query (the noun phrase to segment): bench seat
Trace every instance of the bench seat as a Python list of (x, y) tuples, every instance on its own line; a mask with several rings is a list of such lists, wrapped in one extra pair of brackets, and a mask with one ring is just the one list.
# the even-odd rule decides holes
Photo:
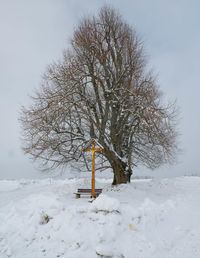
[[(92, 190), (90, 189), (78, 189), (76, 193), (73, 193), (76, 195), (76, 199), (80, 198), (82, 194), (83, 195), (90, 195), (91, 197), (92, 193)], [(95, 198), (99, 196), (99, 194), (103, 193), (102, 192), (102, 189), (95, 189)]]

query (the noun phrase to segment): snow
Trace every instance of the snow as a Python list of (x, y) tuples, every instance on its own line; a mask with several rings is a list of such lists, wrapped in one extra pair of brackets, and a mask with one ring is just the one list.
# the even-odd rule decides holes
[(39, 257), (88, 258), (112, 257), (117, 258), (189, 258), (200, 258), (200, 225), (199, 221), (200, 215), (200, 177), (181, 177), (180, 178), (162, 179), (134, 180), (130, 184), (111, 187), (109, 179), (96, 179), (96, 188), (103, 188), (103, 193), (91, 203), (87, 197), (76, 199), (74, 193), (78, 188), (90, 187), (90, 179), (83, 178), (56, 180), (49, 179), (37, 180), (0, 181), (0, 258), (5, 258), (9, 257), (18, 258), (26, 257), (31, 258)]
[(104, 194), (102, 194), (95, 200), (94, 201), (91, 206), (91, 210), (97, 212), (101, 211), (108, 212), (119, 212), (120, 203), (117, 199), (113, 198), (110, 197)]

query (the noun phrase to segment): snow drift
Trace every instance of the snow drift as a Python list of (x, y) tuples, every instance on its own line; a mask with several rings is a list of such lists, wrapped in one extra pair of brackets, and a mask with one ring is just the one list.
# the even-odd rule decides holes
[(44, 257), (53, 258), (57, 257), (70, 258), (97, 258), (101, 257), (126, 258), (186, 258), (191, 257), (200, 258), (200, 226), (199, 222), (200, 214), (200, 177), (184, 177), (179, 178), (156, 180), (135, 180), (130, 184), (117, 186), (112, 188), (106, 180), (97, 180), (96, 185), (103, 188), (103, 193), (97, 199), (90, 203), (88, 198), (75, 199), (74, 192), (80, 187), (88, 187), (89, 183), (86, 179), (46, 180), (36, 180), (0, 181), (0, 257), (27, 258)]

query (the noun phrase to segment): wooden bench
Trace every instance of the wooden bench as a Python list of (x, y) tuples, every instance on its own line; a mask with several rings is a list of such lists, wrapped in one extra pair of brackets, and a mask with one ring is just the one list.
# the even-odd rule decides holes
[[(80, 198), (82, 194), (83, 195), (88, 195), (92, 196), (92, 190), (90, 189), (78, 189), (76, 193), (73, 193), (76, 195), (76, 199)], [(103, 193), (102, 192), (102, 189), (95, 189), (95, 198), (99, 196), (99, 194)]]

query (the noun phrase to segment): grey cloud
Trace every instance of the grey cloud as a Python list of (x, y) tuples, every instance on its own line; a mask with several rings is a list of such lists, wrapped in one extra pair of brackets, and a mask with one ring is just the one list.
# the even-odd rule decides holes
[(184, 151), (179, 160), (179, 164), (172, 167), (161, 168), (153, 172), (142, 169), (136, 173), (149, 173), (158, 176), (169, 176), (187, 173), (200, 173), (198, 164), (200, 139), (199, 135), (200, 125), (199, 112), (200, 108), (199, 95), (199, 82), (200, 36), (199, 32), (200, 20), (199, 12), (200, 6), (199, 1), (191, 0), (164, 1), (156, 0), (152, 1), (144, 0), (127, 1), (115, 0), (102, 1), (96, 0), (75, 1), (69, 0), (61, 0), (57, 1), (51, 0), (36, 1), (16, 0), (0, 0), (0, 122), (0, 179), (5, 178), (36, 177), (40, 175), (36, 170), (34, 165), (25, 157), (20, 149), (20, 128), (17, 120), (20, 104), (28, 104), (30, 100), (27, 95), (39, 86), (42, 74), (48, 64), (62, 56), (62, 50), (67, 47), (74, 27), (84, 15), (94, 14), (105, 2), (117, 8), (128, 23), (132, 24), (144, 41), (147, 55), (151, 66), (158, 72), (161, 88), (169, 98), (177, 100), (181, 110), (181, 117), (180, 130), (182, 134), (180, 140)]

